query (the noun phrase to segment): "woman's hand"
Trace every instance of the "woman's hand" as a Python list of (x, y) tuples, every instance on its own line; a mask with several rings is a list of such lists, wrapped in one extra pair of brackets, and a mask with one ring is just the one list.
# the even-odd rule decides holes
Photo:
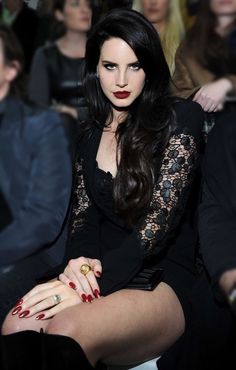
[(68, 307), (70, 307), (82, 303), (80, 296), (72, 289), (61, 282), (57, 280), (55, 280), (43, 284), (37, 285), (22, 298), (22, 304), (19, 306), (14, 308), (12, 312), (13, 315), (17, 314), (21, 318), (28, 318), (37, 314), (36, 319), (47, 319), (52, 317), (56, 314)]
[[(84, 257), (80, 257), (76, 259), (71, 259), (68, 264), (63, 273), (58, 276), (60, 281), (76, 290), (84, 302), (86, 301), (91, 302), (93, 298), (100, 298), (100, 291), (97, 279), (101, 276), (102, 270), (101, 262), (97, 259), (93, 259)], [(81, 273), (80, 269), (83, 264), (88, 264), (92, 269), (85, 275)]]
[(232, 85), (231, 81), (226, 78), (222, 78), (220, 79), (202, 86), (197, 92), (194, 97), (193, 100), (201, 105), (204, 111), (209, 112), (216, 112), (222, 110), (224, 105), (227, 94), (232, 90)]

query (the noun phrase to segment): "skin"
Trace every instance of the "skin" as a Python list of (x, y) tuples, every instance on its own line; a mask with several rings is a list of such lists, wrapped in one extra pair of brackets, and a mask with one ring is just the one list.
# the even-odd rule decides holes
[[(194, 96), (193, 100), (200, 104), (206, 112), (216, 112), (222, 110), (228, 94), (232, 91), (233, 85), (231, 81), (227, 78), (221, 78), (213, 82), (203, 85)], [(224, 37), (227, 33), (227, 29), (230, 24), (235, 20), (236, 14), (236, 0), (210, 0), (210, 7), (212, 11), (215, 15), (217, 19), (217, 26), (215, 31), (221, 36)]]
[[(37, 286), (27, 294), (23, 298), (7, 316), (2, 328), (2, 333), (6, 334), (27, 329), (39, 331), (42, 327), (48, 334), (57, 334), (69, 336), (78, 341), (84, 350), (91, 364), (95, 365), (98, 360), (103, 361), (108, 364), (130, 364), (156, 357), (164, 351), (183, 333), (185, 326), (183, 310), (175, 293), (168, 285), (162, 282), (151, 292), (123, 289), (105, 297), (95, 294), (95, 290), (99, 290), (99, 277), (102, 273), (101, 261), (80, 257), (70, 261), (59, 279)], [(137, 57), (127, 43), (120, 39), (112, 38), (103, 44), (97, 70), (103, 92), (110, 102), (113, 110), (113, 119), (108, 129), (104, 129), (97, 155), (98, 165), (105, 170), (109, 170), (114, 176), (116, 173), (116, 147), (115, 130), (126, 114), (129, 107), (141, 93), (145, 82), (145, 74), (138, 64)], [(117, 99), (113, 93), (124, 89), (131, 94), (125, 99)], [(83, 263), (89, 263), (92, 270), (85, 276), (81, 274), (80, 268)], [(56, 293), (61, 296), (61, 302), (56, 306), (53, 297)], [(92, 300), (83, 301), (82, 294), (87, 296), (92, 295)], [(73, 290), (69, 285), (72, 281), (75, 285)], [(127, 345), (130, 351), (123, 351)], [(29, 311), (26, 316), (21, 314)], [(39, 319), (39, 314), (45, 315)]]
[(141, 0), (141, 9), (143, 14), (154, 26), (159, 32), (164, 30), (163, 29), (165, 28), (167, 21), (169, 13), (170, 7), (170, 1), (173, 1), (171, 0)]
[(3, 51), (3, 44), (1, 38), (0, 40), (0, 100), (4, 99), (7, 94), (8, 94), (10, 87), (11, 82), (15, 79), (17, 75), (20, 68), (19, 62), (17, 61), (13, 61), (7, 64), (6, 64)]

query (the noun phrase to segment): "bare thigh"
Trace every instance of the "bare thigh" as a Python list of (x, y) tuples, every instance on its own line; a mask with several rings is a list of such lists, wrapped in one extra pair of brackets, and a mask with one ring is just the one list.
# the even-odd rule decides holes
[(174, 343), (183, 332), (185, 327), (185, 323), (183, 311), (180, 303), (174, 291), (165, 283), (161, 283), (153, 292), (148, 292), (137, 290), (121, 290), (99, 300), (95, 300), (90, 304), (88, 303), (66, 309), (54, 317), (48, 324), (46, 329), (49, 334), (59, 334), (69, 336), (78, 341), (86, 353), (88, 358), (92, 364), (96, 364), (98, 360), (102, 361), (108, 364), (131, 364), (137, 362), (146, 360), (157, 356), (167, 349), (170, 345)]

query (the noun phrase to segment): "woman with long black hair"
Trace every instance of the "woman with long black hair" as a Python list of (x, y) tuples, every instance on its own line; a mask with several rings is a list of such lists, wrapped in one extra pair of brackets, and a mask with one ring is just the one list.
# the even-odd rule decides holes
[(129, 364), (147, 360), (162, 353), (183, 334), (190, 318), (189, 295), (197, 276), (195, 264), (195, 243), (177, 243), (178, 237), (198, 162), (203, 112), (200, 106), (194, 102), (177, 101), (169, 97), (168, 90), (170, 74), (156, 30), (140, 13), (130, 10), (114, 10), (96, 25), (87, 42), (84, 84), (92, 119), (81, 130), (77, 151), (76, 175), (72, 208), (72, 233), (65, 262), (57, 279), (39, 285), (22, 297), (7, 317), (3, 326), (1, 338), (6, 349), (5, 358), (10, 369), (14, 367), (14, 358), (10, 356), (12, 344), (19, 352), (17, 367), (22, 360), (24, 368), (31, 367), (27, 355), (29, 348), (36, 354), (40, 351), (38, 367), (42, 365), (48, 370), (52, 364), (58, 369), (64, 369), (66, 361), (68, 369), (90, 369), (102, 362), (108, 364)]

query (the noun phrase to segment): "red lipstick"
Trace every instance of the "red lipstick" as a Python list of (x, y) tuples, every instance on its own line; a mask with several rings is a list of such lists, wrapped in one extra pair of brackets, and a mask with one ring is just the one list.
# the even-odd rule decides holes
[(128, 97), (129, 97), (130, 93), (131, 92), (125, 91), (117, 91), (113, 93), (116, 98), (120, 99), (124, 99)]

